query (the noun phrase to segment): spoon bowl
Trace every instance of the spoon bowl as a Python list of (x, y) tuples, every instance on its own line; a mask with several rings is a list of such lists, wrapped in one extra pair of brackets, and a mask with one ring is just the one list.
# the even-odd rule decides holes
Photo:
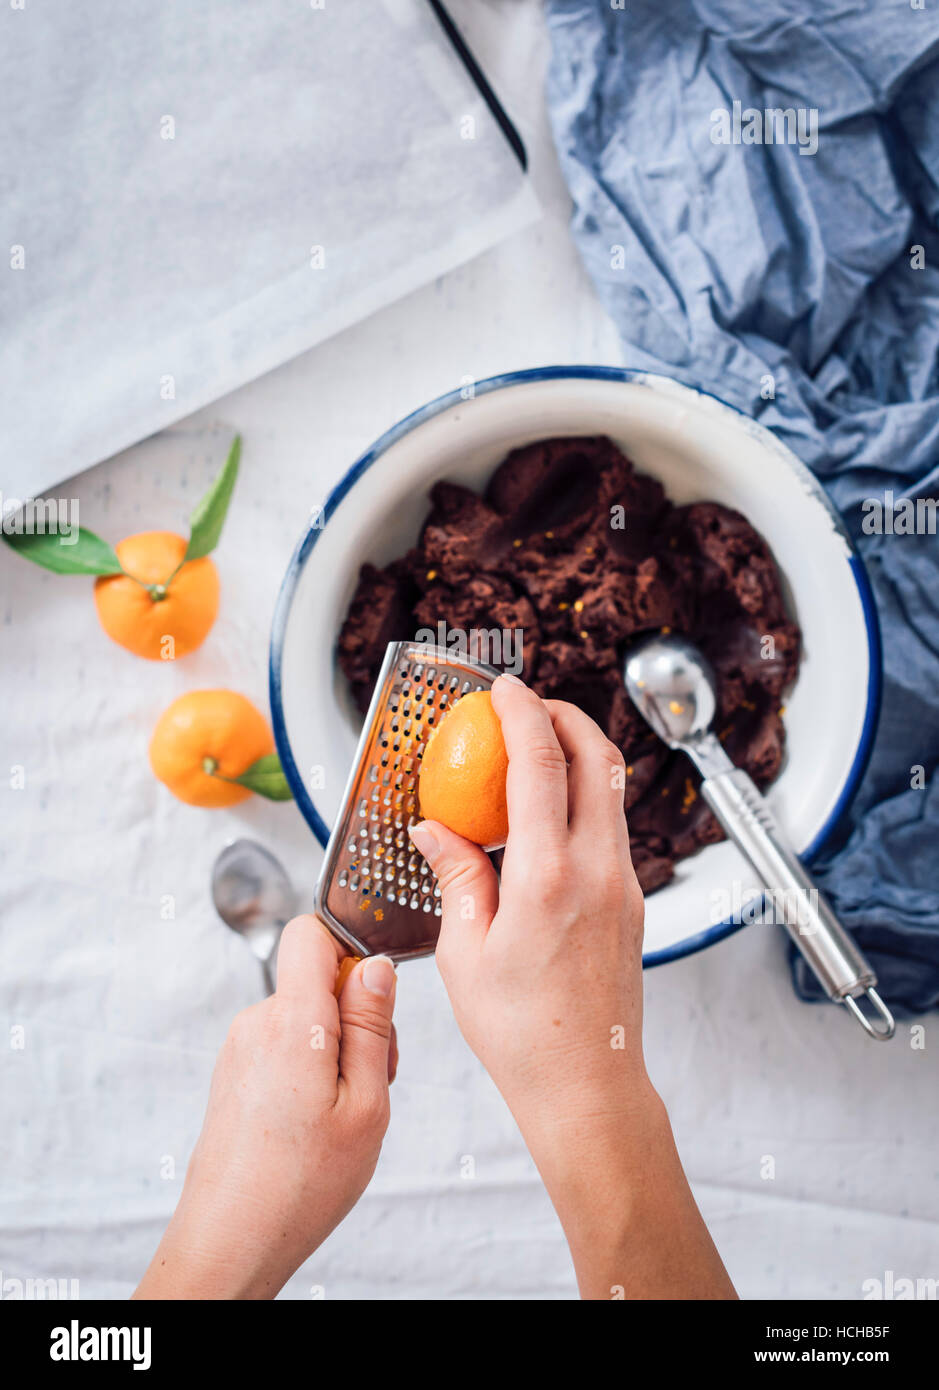
[(656, 635), (641, 642), (629, 652), (624, 672), (627, 689), (640, 711), (658, 735), (673, 748), (702, 737), (710, 728), (716, 709), (716, 679), (711, 665), (699, 650), (679, 635)]
[(286, 871), (274, 855), (258, 842), (248, 839), (238, 839), (225, 846), (218, 856), (213, 867), (211, 885), (213, 901), (220, 918), (232, 930), (244, 938), (262, 966), (269, 992), (273, 991), (272, 963), (283, 927), (294, 914), (296, 903), (294, 890)]

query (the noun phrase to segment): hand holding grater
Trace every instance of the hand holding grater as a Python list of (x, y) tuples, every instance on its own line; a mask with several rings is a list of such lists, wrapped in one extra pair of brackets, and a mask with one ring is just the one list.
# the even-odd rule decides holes
[(437, 880), (408, 837), (408, 827), (419, 821), (417, 788), (420, 762), (426, 742), (439, 720), (465, 693), (489, 689), (499, 672), (444, 648), (409, 642), (389, 643), (315, 890), (314, 911), (336, 937), (357, 955), (385, 954), (397, 961), (433, 953), (436, 946), (442, 910)]

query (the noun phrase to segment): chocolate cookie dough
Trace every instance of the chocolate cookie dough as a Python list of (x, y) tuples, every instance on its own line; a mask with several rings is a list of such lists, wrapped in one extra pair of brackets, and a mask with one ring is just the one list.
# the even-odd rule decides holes
[(716, 728), (731, 756), (763, 787), (777, 776), (785, 747), (780, 698), (797, 674), (801, 632), (787, 616), (779, 575), (768, 546), (742, 515), (713, 501), (675, 507), (656, 480), (638, 473), (609, 438), (552, 438), (515, 450), (499, 465), (483, 496), (454, 483), (440, 482), (430, 492), (431, 509), (415, 548), (383, 570), (365, 564), (339, 639), (339, 661), (361, 710), (366, 710), (387, 643), (445, 623), (450, 629), (522, 630), (523, 676), (541, 696), (572, 701), (588, 712), (622, 751), (626, 760), (625, 800), (634, 864), (645, 893), (667, 884), (677, 861), (724, 836), (715, 818), (698, 793), (700, 779), (685, 756), (670, 752), (644, 723), (626, 693), (622, 677), (623, 654), (640, 634), (665, 629), (687, 634), (713, 662), (720, 686)]

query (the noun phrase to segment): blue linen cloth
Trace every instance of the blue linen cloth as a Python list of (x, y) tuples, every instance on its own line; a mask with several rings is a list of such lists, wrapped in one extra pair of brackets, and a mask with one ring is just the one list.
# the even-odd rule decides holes
[[(622, 0), (545, 0), (553, 52), (547, 90), (556, 145), (574, 203), (573, 232), (590, 275), (624, 340), (629, 365), (670, 373), (736, 404), (776, 432), (822, 479), (860, 547), (875, 591), (884, 643), (884, 699), (874, 754), (842, 835), (815, 865), (819, 882), (877, 969), (885, 998), (902, 1012), (922, 1012), (939, 1004), (939, 535), (864, 534), (864, 498), (939, 496), (939, 6), (929, 0)], [(794, 983), (803, 998), (821, 997), (813, 976), (796, 957)], [(793, 117), (763, 118), (763, 111), (789, 108)]]

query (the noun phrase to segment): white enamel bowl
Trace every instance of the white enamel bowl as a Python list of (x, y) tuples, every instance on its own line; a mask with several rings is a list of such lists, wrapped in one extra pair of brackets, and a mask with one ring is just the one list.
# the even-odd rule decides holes
[[(509, 449), (549, 436), (607, 434), (640, 469), (658, 478), (674, 503), (713, 499), (741, 511), (766, 539), (785, 579), (792, 612), (803, 630), (804, 655), (798, 680), (786, 701), (787, 757), (768, 798), (797, 851), (809, 860), (824, 845), (857, 788), (873, 738), (879, 705), (880, 659), (876, 615), (862, 563), (824, 493), (809, 471), (765, 429), (716, 399), (662, 377), (626, 370), (596, 367), (555, 367), (511, 374), (477, 384), (472, 400), (457, 392), (431, 403), (392, 428), (351, 468), (296, 547), (275, 610), (270, 655), (270, 699), (278, 750), (300, 810), (321, 843), (325, 843), (355, 751), (360, 721), (335, 661), (336, 640), (363, 561), (385, 564), (414, 544), (427, 509), (427, 491), (437, 479), (448, 478), (480, 490)], [(678, 863), (674, 881), (647, 900), (645, 962), (656, 965), (711, 944), (739, 926), (739, 908), (755, 878), (738, 850), (725, 841)]]

